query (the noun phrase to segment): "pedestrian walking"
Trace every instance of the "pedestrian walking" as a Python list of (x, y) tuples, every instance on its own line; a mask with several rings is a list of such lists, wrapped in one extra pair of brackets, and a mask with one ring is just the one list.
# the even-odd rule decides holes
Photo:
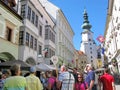
[(63, 65), (62, 67), (61, 65), (61, 71), (58, 77), (58, 80), (57, 85), (59, 89), (60, 90), (74, 90), (74, 86), (75, 80), (73, 74), (69, 73), (67, 67)]
[(36, 76), (36, 67), (32, 66), (30, 69), (30, 75), (26, 77), (27, 85), (28, 90), (43, 90), (43, 88), (39, 78)]
[(84, 77), (82, 73), (79, 73), (77, 76), (77, 80), (75, 84), (74, 90), (88, 90), (88, 84), (84, 81)]
[(13, 67), (12, 65), (10, 69), (11, 73), (11, 77), (6, 78), (6, 81), (5, 79), (3, 90), (27, 90), (27, 85), (25, 77), (21, 76), (20, 77), (21, 72), (20, 68), (20, 64), (14, 64)]
[(86, 73), (87, 71), (87, 77), (86, 75), (85, 82), (89, 83), (88, 84), (88, 86), (89, 90), (97, 90), (95, 83), (94, 85), (95, 79), (95, 72), (94, 72), (91, 64), (87, 64), (85, 68)]
[(99, 80), (100, 90), (116, 90), (114, 82), (114, 77), (113, 76), (109, 74), (109, 69), (107, 68), (105, 68), (104, 73), (102, 76), (100, 76)]

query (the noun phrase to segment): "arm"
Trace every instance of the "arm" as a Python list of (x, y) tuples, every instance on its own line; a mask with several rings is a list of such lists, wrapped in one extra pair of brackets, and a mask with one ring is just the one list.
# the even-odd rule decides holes
[(114, 82), (112, 82), (112, 84), (113, 90), (117, 90), (116, 89)]
[(37, 90), (42, 90), (43, 88), (42, 84), (39, 79), (38, 77), (37, 82)]
[(89, 90), (92, 90), (92, 88), (94, 85), (94, 80), (91, 80)]
[(46, 88), (49, 90), (51, 90), (51, 83), (48, 83), (48, 86)]
[(87, 82), (86, 84), (85, 82), (86, 86), (86, 90), (89, 90)]
[(61, 81), (57, 81), (56, 85), (59, 90), (61, 90), (62, 82)]

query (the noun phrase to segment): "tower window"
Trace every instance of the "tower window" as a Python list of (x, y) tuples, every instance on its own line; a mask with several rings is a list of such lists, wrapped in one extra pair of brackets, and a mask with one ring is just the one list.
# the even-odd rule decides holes
[(91, 41), (91, 39), (88, 40)]
[(91, 60), (93, 58), (91, 55)]

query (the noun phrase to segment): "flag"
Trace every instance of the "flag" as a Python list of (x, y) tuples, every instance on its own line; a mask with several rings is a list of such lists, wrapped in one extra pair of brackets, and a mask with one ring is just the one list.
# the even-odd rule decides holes
[(74, 63), (74, 60), (72, 60), (72, 63)]
[(46, 57), (48, 53), (48, 48), (44, 48), (46, 49), (43, 49), (44, 56)]
[(101, 53), (104, 55), (105, 50), (102, 46), (101, 51)]
[(103, 39), (105, 38), (101, 35), (97, 37), (97, 40), (101, 43), (103, 43), (105, 39)]

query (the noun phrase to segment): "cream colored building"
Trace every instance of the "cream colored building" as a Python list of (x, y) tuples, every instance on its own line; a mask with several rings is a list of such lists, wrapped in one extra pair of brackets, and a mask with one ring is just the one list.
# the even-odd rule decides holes
[(58, 66), (62, 65), (63, 64), (70, 65), (74, 59), (74, 52), (75, 50), (73, 44), (73, 39), (74, 33), (70, 25), (61, 9), (51, 3), (47, 0), (40, 0), (43, 6), (44, 6), (46, 10), (50, 15), (55, 22), (56, 26), (55, 24), (56, 39), (56, 56), (58, 56), (59, 62), (58, 61)]
[(22, 24), (22, 20), (21, 16), (18, 15), (13, 9), (10, 5), (10, 3), (6, 3), (0, 0), (0, 60), (2, 61), (13, 60), (18, 59), (18, 51), (19, 43), (18, 45), (19, 41), (19, 30), (20, 30), (19, 28)]
[(120, 0), (109, 0), (108, 9), (108, 11), (106, 23), (106, 27), (104, 35), (105, 39), (104, 48), (105, 46), (105, 54), (107, 58), (105, 59), (109, 61), (107, 62), (110, 62), (115, 59), (117, 60), (119, 70), (120, 72)]

